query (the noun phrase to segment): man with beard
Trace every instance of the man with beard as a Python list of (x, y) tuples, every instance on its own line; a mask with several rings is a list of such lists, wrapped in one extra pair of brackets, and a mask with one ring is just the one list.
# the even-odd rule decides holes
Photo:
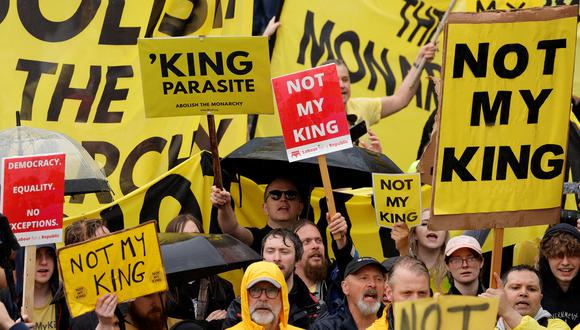
[(328, 224), (328, 229), (333, 237), (340, 237), (332, 242), (332, 247), (336, 260), (332, 265), (326, 257), (326, 251), (322, 236), (317, 226), (310, 221), (304, 220), (300, 222), (294, 231), (301, 240), (304, 251), (301, 259), (296, 265), (296, 273), (304, 282), (311, 292), (319, 301), (323, 300), (326, 304), (329, 313), (334, 314), (340, 306), (344, 297), (340, 283), (347, 264), (352, 260), (356, 252), (352, 240), (348, 234), (346, 221), (343, 216)]
[(382, 316), (373, 323), (368, 329), (374, 330), (391, 329), (395, 329), (392, 304), (396, 304), (398, 302), (409, 301), (430, 297), (429, 273), (425, 264), (420, 260), (414, 257), (408, 256), (400, 256), (394, 263), (389, 273), (389, 278), (386, 287), (387, 300), (393, 303), (383, 310)]
[(163, 330), (171, 328), (171, 326), (180, 322), (180, 320), (168, 318), (164, 308), (166, 304), (166, 292), (155, 293), (139, 297), (129, 303), (128, 316), (124, 319), (126, 320), (125, 329), (128, 330)]
[(542, 293), (542, 284), (538, 271), (529, 265), (520, 265), (513, 267), (504, 274), (501, 279), (495, 273), (494, 275), (499, 285), (499, 289), (489, 289), (484, 293), (480, 297), (499, 298), (499, 304), (498, 313), (500, 317), (495, 328), (500, 330), (517, 329), (570, 329), (565, 322), (559, 319), (553, 319), (551, 314), (541, 307)]
[(229, 328), (234, 330), (259, 329), (272, 330), (301, 329), (288, 324), (288, 316), (290, 308), (288, 300), (288, 290), (283, 274), (277, 266), (270, 262), (263, 261), (254, 263), (247, 268), (242, 279), (241, 286), (241, 322), (234, 326)]
[[(295, 273), (295, 265), (302, 257), (303, 252), (302, 245), (298, 236), (289, 230), (283, 229), (273, 229), (264, 238), (262, 244), (262, 258), (266, 261), (276, 264), (283, 274), (288, 292), (289, 307), (288, 323), (301, 328), (308, 328), (313, 321), (322, 313), (325, 311), (316, 298), (309, 291), (307, 287), (301, 279)], [(224, 328), (232, 326), (241, 321), (242, 316), (241, 311), (240, 301), (237, 299), (232, 302), (228, 308), (226, 318), (224, 322)]]
[(373, 258), (369, 257), (363, 257), (352, 260), (346, 267), (345, 272), (345, 277), (341, 284), (343, 292), (346, 298), (346, 303), (336, 314), (319, 318), (310, 329), (318, 330), (329, 329), (327, 330), (344, 329), (367, 329), (377, 318), (377, 313), (381, 307), (381, 299), (383, 295), (384, 285), (384, 274), (386, 271), (382, 264)]

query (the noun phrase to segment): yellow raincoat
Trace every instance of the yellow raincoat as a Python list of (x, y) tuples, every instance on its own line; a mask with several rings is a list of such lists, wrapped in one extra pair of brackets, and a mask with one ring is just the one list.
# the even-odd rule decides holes
[(264, 327), (252, 321), (250, 315), (249, 309), (248, 292), (247, 287), (249, 283), (258, 278), (266, 277), (275, 280), (281, 287), (280, 297), (282, 298), (282, 307), (279, 316), (279, 329), (283, 330), (302, 329), (288, 324), (288, 318), (290, 307), (288, 299), (288, 291), (284, 276), (276, 264), (269, 262), (262, 261), (254, 263), (247, 268), (242, 279), (240, 292), (241, 298), (241, 309), (242, 321), (229, 329), (240, 330), (248, 330), (252, 329), (260, 330), (264, 329)]

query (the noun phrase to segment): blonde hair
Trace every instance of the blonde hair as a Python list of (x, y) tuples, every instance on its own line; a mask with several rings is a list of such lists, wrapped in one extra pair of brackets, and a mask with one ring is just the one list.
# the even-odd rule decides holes
[[(445, 252), (446, 244), (449, 239), (449, 235), (448, 231), (445, 231), (445, 242), (440, 248), (440, 250), (434, 265), (429, 270), (430, 277), (433, 281), (435, 288), (437, 292), (442, 292), (442, 288), (441, 286), (443, 282), (447, 276), (447, 269), (445, 259)], [(418, 253), (419, 247), (418, 240), (416, 236), (415, 229), (417, 227), (412, 227), (409, 233), (409, 255), (419, 259)]]

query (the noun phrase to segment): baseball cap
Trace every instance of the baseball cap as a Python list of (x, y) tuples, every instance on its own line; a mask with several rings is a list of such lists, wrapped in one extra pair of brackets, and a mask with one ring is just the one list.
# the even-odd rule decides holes
[(258, 277), (250, 282), (247, 286), (246, 289), (249, 289), (255, 285), (260, 282), (267, 282), (279, 289), (281, 288), (281, 284), (276, 281), (275, 279), (268, 277)]
[(369, 265), (374, 265), (378, 267), (382, 273), (386, 273), (387, 271), (384, 266), (375, 259), (371, 257), (362, 257), (354, 259), (348, 263), (345, 269), (344, 277), (357, 272), (362, 268)]
[(452, 238), (448, 241), (446, 247), (445, 252), (445, 256), (448, 257), (454, 252), (462, 248), (468, 248), (476, 252), (481, 256), (482, 254), (482, 250), (480, 245), (478, 241), (474, 237), (465, 235), (461, 235)]

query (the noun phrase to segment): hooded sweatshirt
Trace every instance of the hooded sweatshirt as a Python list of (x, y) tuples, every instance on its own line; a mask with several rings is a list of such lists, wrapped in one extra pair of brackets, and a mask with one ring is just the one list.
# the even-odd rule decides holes
[(252, 321), (250, 316), (248, 294), (248, 284), (257, 279), (262, 278), (268, 278), (273, 280), (281, 286), (279, 296), (282, 300), (282, 307), (280, 311), (278, 319), (279, 323), (279, 329), (282, 330), (301, 329), (288, 324), (288, 317), (290, 308), (288, 300), (288, 291), (284, 277), (278, 266), (276, 264), (269, 262), (262, 261), (254, 263), (247, 268), (242, 279), (240, 292), (241, 296), (241, 307), (242, 321), (229, 329), (242, 330), (254, 329), (259, 330), (264, 329), (264, 327)]
[[(533, 317), (536, 322), (537, 320), (539, 324), (545, 324), (547, 325), (549, 317), (550, 319), (552, 315), (541, 307), (540, 308), (534, 317)], [(507, 329), (503, 320), (504, 319), (500, 317), (496, 325), (496, 329), (501, 330), (505, 330)]]

